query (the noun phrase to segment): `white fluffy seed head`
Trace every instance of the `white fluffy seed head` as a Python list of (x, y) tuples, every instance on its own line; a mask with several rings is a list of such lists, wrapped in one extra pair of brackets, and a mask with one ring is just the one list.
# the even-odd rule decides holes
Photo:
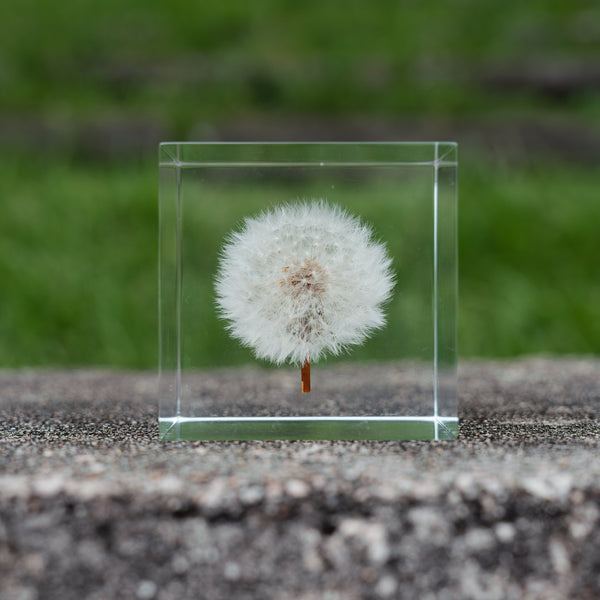
[(228, 321), (227, 327), (232, 336), (253, 349), (257, 357), (268, 359), (278, 364), (288, 361), (293, 364), (301, 364), (307, 359), (314, 363), (326, 353), (337, 354), (351, 345), (362, 343), (371, 333), (386, 324), (382, 305), (390, 296), (394, 285), (391, 262), (384, 245), (375, 241), (370, 228), (338, 207), (319, 200), (281, 206), (246, 219), (241, 230), (230, 233), (222, 250), (215, 286), (219, 314)]

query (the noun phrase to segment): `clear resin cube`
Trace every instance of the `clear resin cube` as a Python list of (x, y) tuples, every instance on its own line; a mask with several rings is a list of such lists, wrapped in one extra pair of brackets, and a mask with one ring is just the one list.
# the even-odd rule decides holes
[[(453, 440), (458, 432), (456, 379), (457, 245), (457, 147), (451, 142), (402, 143), (167, 143), (159, 145), (159, 356), (160, 436), (170, 440), (320, 439)], [(388, 259), (388, 271), (380, 265)]]

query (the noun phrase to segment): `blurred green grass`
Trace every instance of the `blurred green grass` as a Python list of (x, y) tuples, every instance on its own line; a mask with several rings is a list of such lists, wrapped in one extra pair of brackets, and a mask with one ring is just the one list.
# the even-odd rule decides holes
[(132, 167), (74, 167), (59, 159), (31, 159), (17, 161), (3, 160), (0, 195), (9, 201), (4, 203), (0, 232), (0, 278), (2, 285), (0, 363), (11, 366), (26, 364), (107, 364), (129, 366), (155, 364), (157, 230), (156, 179), (153, 172)]
[[(302, 116), (341, 119), (364, 115), (386, 119), (455, 119), (478, 117), (482, 123), (505, 123), (517, 118), (599, 127), (600, 91), (589, 85), (574, 93), (554, 95), (533, 86), (510, 89), (488, 83), (494, 69), (518, 65), (593, 64), (600, 49), (600, 6), (581, 0), (427, 2), (340, 3), (325, 0), (204, 3), (107, 0), (103, 2), (8, 0), (0, 4), (0, 299), (0, 366), (101, 364), (125, 367), (153, 367), (157, 361), (157, 175), (154, 143), (141, 153), (106, 155), (93, 150), (99, 142), (90, 136), (85, 157), (70, 135), (84, 123), (94, 123), (101, 132), (108, 117), (119, 117), (109, 136), (120, 137), (119, 125), (141, 117), (172, 138), (210, 137), (214, 124), (276, 118), (282, 123)], [(523, 162), (481, 154), (476, 146), (461, 146), (459, 153), (460, 292), (459, 349), (462, 356), (511, 356), (524, 353), (600, 353), (599, 172), (595, 163), (551, 162), (542, 154)], [(221, 206), (213, 218), (227, 218)], [(214, 348), (215, 363), (223, 348)]]
[[(11, 201), (5, 204), (0, 229), (0, 278), (2, 282), (0, 362), (6, 366), (103, 364), (127, 367), (151, 367), (157, 363), (157, 177), (155, 165), (70, 165), (59, 159), (3, 160), (0, 194)], [(460, 289), (459, 348), (462, 356), (510, 356), (523, 353), (600, 353), (600, 321), (597, 317), (600, 295), (598, 223), (600, 172), (581, 169), (523, 168), (501, 168), (496, 165), (470, 163), (462, 167), (469, 175), (459, 177), (460, 209)], [(211, 219), (230, 223), (230, 215), (216, 204)]]

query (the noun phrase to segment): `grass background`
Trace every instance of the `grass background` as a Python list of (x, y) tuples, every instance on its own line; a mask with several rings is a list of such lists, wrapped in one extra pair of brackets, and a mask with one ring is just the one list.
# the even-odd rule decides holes
[(327, 0), (202, 3), (143, 1), (89, 1), (5, 0), (0, 7), (0, 364), (5, 366), (98, 364), (125, 367), (154, 367), (157, 361), (157, 191), (156, 144), (165, 139), (295, 138), (434, 139), (451, 136), (459, 141), (460, 257), (459, 349), (462, 356), (504, 357), (527, 353), (600, 353), (600, 237), (597, 232), (600, 221), (600, 76), (595, 65), (600, 47), (600, 5), (585, 1), (508, 1), (338, 2)]

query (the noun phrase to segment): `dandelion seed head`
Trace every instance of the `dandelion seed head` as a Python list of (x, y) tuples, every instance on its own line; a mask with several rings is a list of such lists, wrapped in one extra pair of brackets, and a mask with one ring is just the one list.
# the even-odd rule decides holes
[(253, 349), (257, 357), (280, 363), (302, 364), (308, 358), (314, 363), (328, 353), (336, 355), (350, 346), (362, 343), (373, 332), (385, 324), (383, 305), (389, 298), (394, 284), (390, 260), (384, 245), (375, 241), (371, 229), (338, 207), (321, 200), (280, 206), (245, 220), (241, 229), (230, 234), (222, 250), (215, 286), (218, 310), (232, 336)]

